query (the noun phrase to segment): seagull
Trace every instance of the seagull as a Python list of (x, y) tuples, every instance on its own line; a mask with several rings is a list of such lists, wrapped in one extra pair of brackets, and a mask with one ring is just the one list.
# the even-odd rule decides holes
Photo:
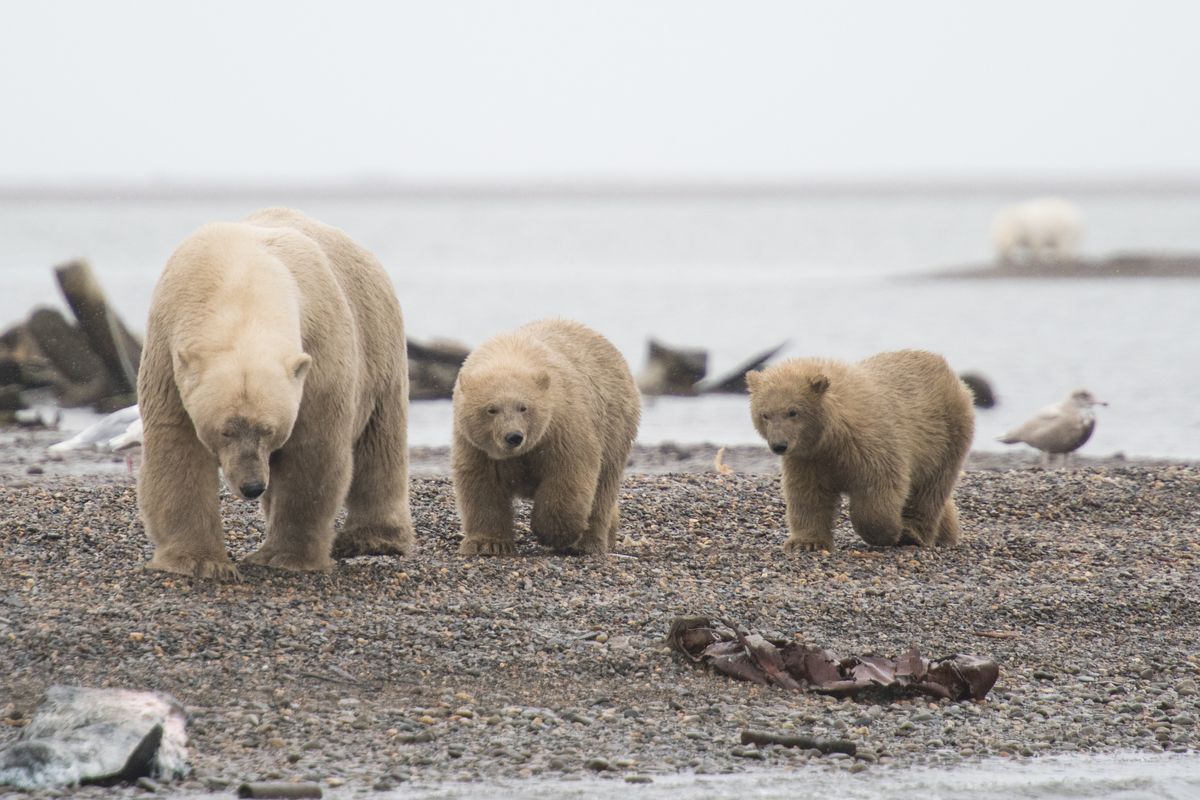
[[(140, 446), (142, 442), (142, 424), (138, 406), (134, 405), (111, 413), (67, 440), (51, 445), (46, 449), (52, 453), (63, 453), (76, 450), (125, 451)], [(132, 452), (125, 452), (127, 469), (132, 475), (133, 469)]]
[(1003, 443), (1010, 444), (1022, 442), (1042, 451), (1042, 464), (1048, 465), (1052, 455), (1061, 455), (1065, 464), (1067, 455), (1085, 444), (1093, 432), (1096, 422), (1093, 406), (1108, 404), (1096, 399), (1088, 390), (1078, 389), (1073, 392), (1062, 402), (1043, 408), (1022, 424), (997, 440)]
[(128, 426), (123, 432), (112, 438), (107, 442), (107, 448), (115, 452), (120, 452), (129, 449), (142, 446), (143, 428), (141, 417), (137, 416)]

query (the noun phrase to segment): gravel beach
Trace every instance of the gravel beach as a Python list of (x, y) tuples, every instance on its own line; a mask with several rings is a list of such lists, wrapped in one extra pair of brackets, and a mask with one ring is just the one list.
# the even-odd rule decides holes
[[(458, 525), (443, 450), (414, 451), (413, 510), (421, 549), (413, 558), (363, 558), (342, 562), (329, 574), (292, 574), (244, 566), (242, 583), (223, 585), (143, 570), (151, 550), (137, 519), (134, 484), (121, 459), (95, 454), (51, 462), (40, 454), (53, 432), (0, 431), (0, 535), (4, 556), (0, 588), (0, 747), (13, 740), (49, 684), (62, 683), (162, 690), (189, 708), (192, 778), (171, 790), (193, 794), (231, 789), (244, 780), (309, 780), (347, 792), (443, 781), (535, 780), (590, 775), (637, 783), (676, 774), (811, 767), (858, 772), (894, 765), (953, 765), (985, 758), (1077, 753), (1192, 751), (1200, 748), (1200, 466), (1084, 459), (1072, 472), (1030, 468), (1034, 455), (974, 456), (956, 493), (965, 539), (957, 549), (867, 548), (842, 516), (833, 552), (787, 557), (777, 461), (761, 448), (737, 448), (724, 456), (734, 474), (713, 471), (714, 447), (638, 448), (622, 489), (623, 541), (612, 557), (552, 557), (522, 530), (516, 558), (464, 558), (456, 555)], [(983, 703), (935, 702), (926, 697), (840, 699), (738, 683), (680, 658), (663, 644), (673, 617), (690, 613), (715, 613), (748, 627), (850, 654), (896, 655), (914, 645), (931, 658), (959, 652), (990, 656), (1001, 664), (1000, 680)], [(744, 728), (849, 740), (857, 755), (739, 744)], [(229, 549), (238, 561), (261, 541), (263, 524), (256, 506), (223, 498)], [(84, 787), (78, 797), (114, 792)]]

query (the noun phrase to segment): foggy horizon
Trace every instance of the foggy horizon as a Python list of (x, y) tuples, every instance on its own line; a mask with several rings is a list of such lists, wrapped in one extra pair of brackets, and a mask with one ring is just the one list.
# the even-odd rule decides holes
[(930, 182), (1007, 179), (1035, 181), (1200, 179), (1200, 108), (1190, 100), (1200, 55), (1190, 40), (1200, 20), (1200, 8), (1167, 3), (1044, 3), (1016, 0), (996, 9), (944, 0), (836, 5), (752, 1), (738, 6), (677, 0), (599, 5), (535, 0), (499, 5), (473, 0), (441, 4), (217, 2), (195, 7), (122, 0), (101, 5), (67, 0), (20, 6), (0, 34), (0, 92), (6, 99), (6, 126), (0, 133), (0, 186), (394, 183), (423, 185)]

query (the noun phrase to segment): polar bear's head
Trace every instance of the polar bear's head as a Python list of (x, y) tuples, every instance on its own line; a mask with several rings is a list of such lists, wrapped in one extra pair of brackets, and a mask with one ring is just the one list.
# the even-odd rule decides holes
[(526, 369), (505, 367), (477, 371), (466, 369), (460, 371), (454, 390), (454, 427), (475, 447), (483, 451), (492, 459), (507, 459), (527, 453), (538, 445), (549, 426), (553, 411), (551, 375), (544, 369)]
[(818, 364), (811, 367), (800, 362), (787, 362), (759, 372), (747, 372), (746, 378), (751, 400), (752, 423), (773, 452), (779, 455), (809, 453), (817, 447), (823, 432), (823, 403), (831, 380)]
[(270, 458), (290, 437), (297, 417), (311, 358), (302, 352), (248, 357), (240, 350), (217, 352), (182, 350), (173, 354), (175, 378), (184, 407), (191, 419), (200, 442), (216, 457), (231, 491), (244, 499), (256, 499), (268, 488)]

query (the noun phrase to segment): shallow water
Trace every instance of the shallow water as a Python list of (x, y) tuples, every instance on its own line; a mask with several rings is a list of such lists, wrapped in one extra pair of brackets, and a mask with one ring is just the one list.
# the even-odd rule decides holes
[[(980, 370), (992, 379), (1002, 405), (979, 415), (976, 449), (1004, 449), (993, 439), (1037, 409), (1083, 385), (1108, 402), (1084, 454), (1200, 458), (1200, 339), (1193, 330), (1200, 303), (1200, 280), (954, 281), (912, 280), (930, 269), (986, 260), (989, 215), (1012, 196), (982, 192), (911, 194), (862, 192), (821, 195), (628, 198), (323, 198), (279, 195), (212, 201), (0, 201), (0, 323), (16, 322), (36, 304), (59, 304), (50, 265), (85, 255), (131, 327), (142, 330), (154, 281), (174, 246), (196, 226), (215, 219), (235, 219), (264, 204), (292, 204), (351, 233), (385, 262), (403, 303), (410, 337), (448, 336), (471, 344), (532, 319), (555, 315), (577, 318), (611, 337), (638, 371), (648, 337), (710, 350), (710, 375), (721, 373), (751, 355), (786, 339), (785, 354), (857, 358), (885, 349), (922, 346), (945, 354), (957, 370)], [(1090, 221), (1084, 249), (1097, 255), (1119, 250), (1200, 251), (1200, 195), (1106, 193), (1077, 196)], [(641, 441), (755, 443), (744, 397), (698, 399), (664, 399), (646, 406)], [(449, 412), (445, 404), (415, 404), (412, 414), (412, 443), (441, 446), (449, 442)]]
[(788, 800), (823, 797), (851, 800), (963, 800), (1013, 800), (1077, 800), (1081, 798), (1104, 798), (1108, 800), (1186, 800), (1200, 796), (1200, 756), (1122, 755), (1115, 756), (1053, 757), (1020, 761), (993, 760), (952, 768), (891, 769), (877, 766), (857, 775), (815, 766), (790, 771), (766, 770), (727, 775), (681, 775), (655, 776), (651, 784), (627, 784), (621, 779), (545, 780), (491, 784), (484, 789), (478, 784), (413, 785), (381, 796), (443, 800), (463, 800), (480, 797), (532, 800), (559, 798), (587, 800), (621, 796), (642, 800), (675, 799)]

